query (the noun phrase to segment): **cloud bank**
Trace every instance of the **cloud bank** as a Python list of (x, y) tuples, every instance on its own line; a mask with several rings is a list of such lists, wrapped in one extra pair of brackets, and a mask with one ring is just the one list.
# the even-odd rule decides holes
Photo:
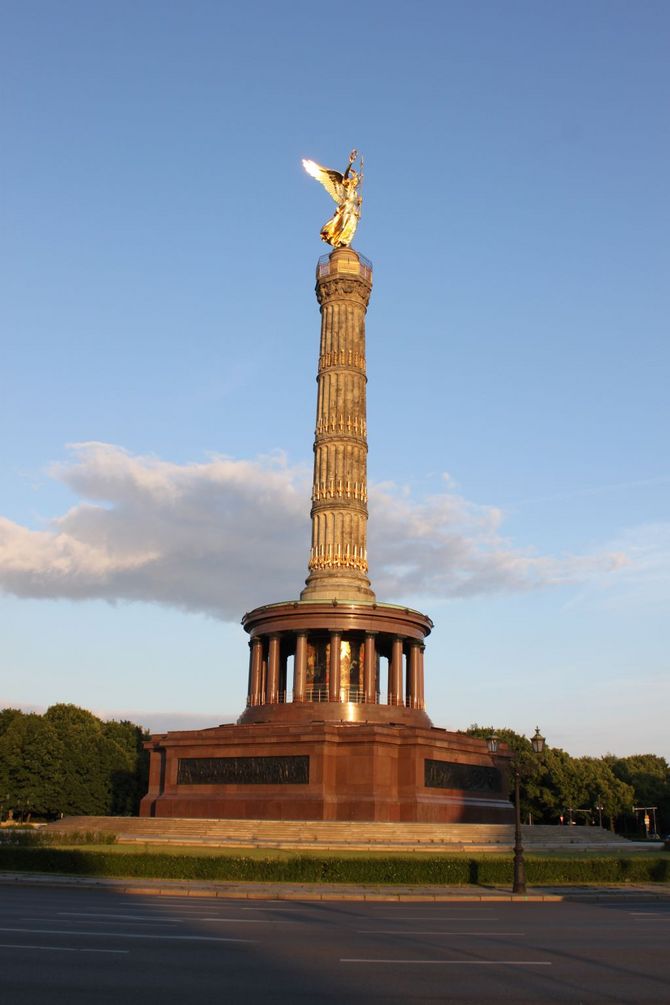
[[(311, 472), (278, 454), (249, 461), (216, 456), (202, 463), (179, 464), (132, 454), (116, 445), (91, 442), (72, 445), (70, 462), (53, 466), (49, 474), (69, 487), (82, 501), (37, 530), (0, 517), (0, 589), (19, 597), (80, 600), (137, 601), (157, 603), (233, 621), (256, 605), (296, 597), (304, 581), (309, 543), (308, 509)], [(371, 486), (369, 552), (372, 580), (378, 595), (391, 602), (417, 597), (462, 597), (488, 593), (527, 591), (558, 584), (583, 583), (619, 568), (628, 562), (624, 551), (565, 557), (542, 556), (516, 548), (501, 535), (502, 515), (496, 508), (473, 504), (451, 490), (447, 481), (443, 492), (420, 501), (392, 484)]]

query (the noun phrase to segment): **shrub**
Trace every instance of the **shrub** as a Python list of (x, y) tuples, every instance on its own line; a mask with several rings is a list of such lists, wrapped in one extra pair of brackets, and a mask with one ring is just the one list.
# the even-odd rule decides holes
[(75, 831), (65, 834), (43, 830), (11, 828), (4, 828), (0, 833), (0, 845), (10, 845), (26, 847), (35, 847), (73, 845), (111, 845), (116, 843), (118, 837), (113, 833), (86, 831)]
[[(0, 847), (0, 870), (53, 872), (77, 875), (258, 882), (458, 885), (511, 885), (513, 866), (511, 858), (485, 856), (474, 858), (441, 856), (433, 858), (403, 857), (373, 858), (351, 858), (299, 856), (285, 859), (220, 856), (183, 856), (152, 852), (137, 854), (121, 852), (112, 854), (96, 849), (59, 848), (21, 843)], [(670, 859), (659, 856), (637, 855), (632, 857), (571, 858), (567, 859), (526, 857), (527, 880), (530, 885), (552, 885), (593, 883), (670, 882)]]

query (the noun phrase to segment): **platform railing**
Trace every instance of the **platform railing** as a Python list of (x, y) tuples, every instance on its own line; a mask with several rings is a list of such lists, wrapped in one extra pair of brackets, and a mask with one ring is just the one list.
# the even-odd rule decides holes
[[(369, 259), (357, 252), (360, 265), (359, 272), (360, 277), (369, 281), (371, 280), (373, 265)], [(320, 278), (330, 275), (331, 269), (330, 254), (326, 254), (319, 257), (317, 268), (317, 276)]]
[[(365, 691), (361, 688), (340, 688), (339, 703), (373, 704), (422, 709), (425, 705), (418, 700), (404, 697), (399, 700), (393, 695), (387, 696), (377, 691), (372, 702), (366, 702)], [(318, 703), (330, 701), (328, 685), (311, 685), (306, 688), (302, 698), (297, 697), (294, 692), (291, 700), (295, 703)], [(288, 702), (287, 691), (280, 691), (276, 703), (283, 704)], [(250, 707), (254, 704), (250, 696), (246, 698), (246, 707)], [(258, 704), (271, 704), (264, 699)]]

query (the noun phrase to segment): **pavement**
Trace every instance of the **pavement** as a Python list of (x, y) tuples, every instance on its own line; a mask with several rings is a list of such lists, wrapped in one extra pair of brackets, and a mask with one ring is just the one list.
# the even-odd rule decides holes
[(670, 884), (636, 883), (616, 885), (546, 886), (529, 888), (527, 895), (513, 895), (508, 887), (498, 886), (379, 885), (310, 883), (271, 883), (133, 879), (71, 876), (51, 873), (0, 872), (0, 884), (87, 889), (106, 889), (117, 893), (150, 896), (217, 898), (235, 900), (339, 901), (436, 903), (455, 902), (513, 902), (534, 903), (567, 902), (606, 902), (626, 898), (651, 901), (670, 900)]

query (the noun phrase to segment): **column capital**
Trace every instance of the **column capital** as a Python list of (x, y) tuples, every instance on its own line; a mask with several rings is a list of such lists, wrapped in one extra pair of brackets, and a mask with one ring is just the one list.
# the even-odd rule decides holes
[(332, 302), (345, 301), (352, 302), (366, 310), (369, 302), (371, 290), (371, 284), (353, 275), (346, 278), (320, 278), (317, 282), (315, 291), (318, 302), (322, 308)]

